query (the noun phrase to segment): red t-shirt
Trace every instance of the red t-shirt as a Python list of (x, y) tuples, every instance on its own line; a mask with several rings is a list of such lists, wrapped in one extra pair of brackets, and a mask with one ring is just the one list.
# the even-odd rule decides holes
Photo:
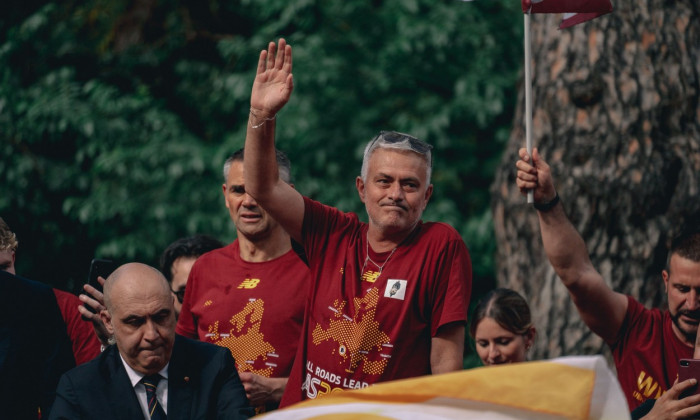
[(91, 322), (83, 320), (77, 307), (83, 304), (76, 295), (63, 291), (57, 289), (53, 289), (58, 305), (66, 326), (67, 333), (72, 343), (73, 352), (76, 363), (76, 366), (91, 360), (100, 354), (101, 345), (98, 339)]
[(672, 322), (669, 312), (656, 309), (647, 309), (632, 297), (628, 296), (628, 310), (617, 341), (611, 347), (620, 384), (627, 399), (631, 411), (648, 398), (658, 398), (674, 384), (678, 374), (679, 360), (683, 358), (693, 358), (694, 348), (686, 345), (676, 336), (672, 329)]
[(229, 348), (235, 360), (239, 372), (250, 372), (267, 377), (288, 377), (300, 335), (309, 278), (308, 268), (293, 250), (276, 259), (264, 262), (247, 262), (240, 258), (239, 244), (237, 240), (230, 245), (204, 254), (197, 259), (191, 270), (186, 287), (186, 292), (176, 329), (177, 334)]
[(431, 374), (430, 357), (431, 339), (442, 325), (454, 322), (465, 322), (471, 290), (471, 263), (467, 249), (462, 239), (454, 229), (443, 223), (419, 223), (413, 233), (393, 252), (377, 254), (370, 249), (370, 259), (385, 266), (377, 278), (379, 269), (369, 261), (366, 265), (367, 224), (360, 222), (354, 213), (346, 213), (305, 198), (305, 212), (302, 236), (313, 277), (302, 340), (281, 405), (285, 406), (305, 398), (312, 398), (341, 389), (357, 389), (378, 382)]

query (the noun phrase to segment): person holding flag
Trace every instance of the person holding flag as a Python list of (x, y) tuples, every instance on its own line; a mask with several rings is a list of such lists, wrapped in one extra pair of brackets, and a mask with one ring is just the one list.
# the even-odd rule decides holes
[(672, 387), (678, 375), (680, 358), (692, 358), (700, 320), (700, 230), (692, 227), (684, 229), (672, 242), (666, 268), (661, 273), (668, 300), (668, 310), (648, 309), (632, 297), (612, 290), (591, 262), (583, 239), (568, 219), (554, 185), (550, 168), (535, 147), (531, 156), (523, 147), (519, 152), (520, 159), (516, 162), (517, 172), (516, 183), (523, 194), (530, 190), (534, 192), (534, 206), (538, 213), (542, 240), (545, 252), (556, 273), (567, 288), (583, 320), (589, 328), (609, 345), (615, 362), (619, 381), (632, 410), (648, 399), (659, 398)]

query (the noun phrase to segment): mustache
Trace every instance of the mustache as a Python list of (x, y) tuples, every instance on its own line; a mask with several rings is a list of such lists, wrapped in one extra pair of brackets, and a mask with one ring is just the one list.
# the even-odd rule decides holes
[(247, 209), (244, 211), (242, 211), (238, 213), (244, 216), (262, 216), (262, 212), (253, 210)]
[(671, 319), (678, 329), (688, 342), (695, 342), (697, 337), (697, 329), (686, 330), (680, 323), (679, 318), (682, 314), (694, 320), (698, 319), (697, 316), (700, 315), (698, 311), (682, 310), (675, 314), (671, 316)]
[(676, 314), (675, 318), (677, 318), (683, 315), (694, 320), (696, 320), (700, 321), (700, 310), (691, 311), (689, 310), (681, 310)]
[(389, 201), (387, 202), (382, 203), (379, 205), (383, 207), (388, 206), (397, 207), (403, 209), (403, 210), (407, 210), (407, 208), (405, 205), (398, 203), (394, 201)]

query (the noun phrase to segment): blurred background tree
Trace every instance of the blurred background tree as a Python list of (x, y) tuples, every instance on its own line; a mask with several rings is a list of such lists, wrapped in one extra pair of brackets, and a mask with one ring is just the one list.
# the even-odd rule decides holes
[(522, 58), (522, 21), (519, 2), (503, 0), (472, 2), (423, 0), (357, 1), (261, 0), (216, 1), (156, 0), (70, 0), (66, 1), (8, 0), (0, 8), (0, 213), (19, 237), (17, 273), (75, 292), (85, 282), (92, 257), (157, 264), (159, 253), (174, 239), (196, 233), (208, 233), (228, 243), (236, 236), (221, 196), (221, 166), (227, 155), (243, 145), (251, 85), (259, 52), (270, 41), (284, 36), (294, 48), (295, 94), (278, 119), (278, 146), (290, 155), (297, 189), (310, 197), (366, 217), (353, 183), (360, 170), (362, 147), (382, 128), (411, 133), (435, 145), (434, 195), (423, 219), (449, 222), (461, 232), (474, 260), (474, 298), (493, 287), (495, 242), (488, 190), (510, 131)]

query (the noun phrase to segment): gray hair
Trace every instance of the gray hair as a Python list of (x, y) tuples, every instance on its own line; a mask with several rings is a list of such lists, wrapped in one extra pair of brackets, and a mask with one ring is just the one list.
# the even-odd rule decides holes
[(413, 152), (421, 156), (425, 161), (427, 165), (426, 178), (426, 185), (430, 184), (432, 169), (432, 146), (414, 137), (407, 134), (391, 131), (381, 131), (373, 140), (368, 143), (364, 150), (363, 159), (361, 170), (361, 179), (366, 183), (370, 157), (378, 148)]
[[(280, 178), (288, 184), (292, 184), (291, 171), (291, 163), (286, 154), (276, 148), (276, 159)], [(227, 183), (228, 173), (233, 162), (238, 161), (243, 162), (244, 158), (244, 148), (241, 148), (228, 157), (225, 162), (223, 168), (224, 183)]]

